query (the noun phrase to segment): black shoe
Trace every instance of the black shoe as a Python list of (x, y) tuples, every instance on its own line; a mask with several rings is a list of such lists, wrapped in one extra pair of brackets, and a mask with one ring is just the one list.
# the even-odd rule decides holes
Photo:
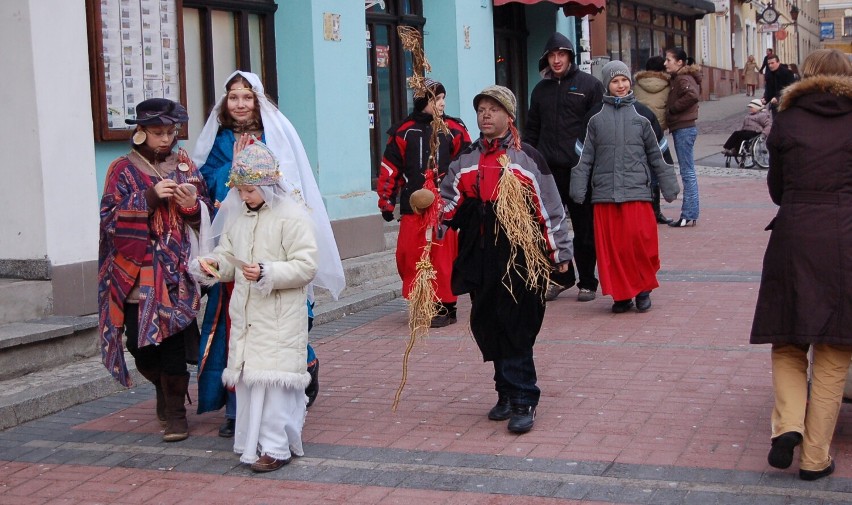
[(645, 312), (650, 309), (652, 304), (650, 297), (650, 291), (646, 291), (638, 294), (635, 299), (635, 304), (638, 312)]
[(813, 481), (830, 475), (834, 472), (835, 468), (835, 462), (832, 460), (829, 466), (823, 470), (817, 471), (799, 470), (799, 476), (801, 480), (809, 481)]
[(307, 370), (311, 377), (311, 381), (304, 391), (308, 399), (306, 407), (310, 407), (317, 398), (319, 390), (319, 361), (318, 357)]
[(440, 328), (448, 326), (457, 322), (457, 317), (453, 314), (446, 314), (442, 315), (439, 315), (433, 318), (430, 324), (430, 328)]
[(511, 416), (508, 425), (508, 430), (511, 432), (520, 434), (528, 432), (532, 429), (534, 423), (536, 408), (535, 406), (513, 406), (511, 409)]
[(688, 227), (692, 226), (693, 227), (697, 225), (697, 220), (692, 220), (683, 218), (678, 219), (667, 224), (671, 227)]
[(616, 301), (612, 306), (612, 312), (617, 314), (624, 313), (630, 310), (633, 306), (633, 301), (629, 299), (627, 300)]
[(219, 436), (225, 438), (230, 438), (234, 437), (235, 431), (235, 419), (228, 419), (226, 418), (224, 423), (220, 427), (218, 433)]
[(802, 435), (797, 432), (790, 431), (783, 434), (771, 440), (772, 445), (767, 458), (770, 465), (776, 468), (785, 469), (791, 466), (793, 458), (794, 448), (802, 442)]
[(657, 224), (668, 224), (672, 222), (672, 220), (668, 218), (660, 212), (655, 214), (655, 216)]
[(511, 410), (509, 397), (499, 396), (496, 404), (491, 409), (488, 414), (488, 419), (495, 421), (501, 421), (509, 419), (511, 415)]

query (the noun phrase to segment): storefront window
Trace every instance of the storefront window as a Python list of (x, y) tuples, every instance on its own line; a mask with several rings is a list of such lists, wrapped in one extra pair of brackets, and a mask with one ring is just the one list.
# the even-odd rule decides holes
[(621, 18), (627, 20), (631, 20), (635, 19), (635, 8), (633, 4), (626, 5), (622, 5), (620, 13), (621, 13)]
[(655, 26), (664, 27), (666, 26), (666, 14), (658, 11), (655, 11), (653, 15), (653, 23)]
[(635, 54), (636, 50), (634, 30), (631, 26), (621, 26), (621, 59), (629, 68), (633, 69), (633, 55)]
[(631, 68), (634, 73), (639, 70), (643, 69), (645, 63), (652, 54), (652, 39), (651, 30), (646, 28), (639, 28), (637, 32), (638, 34), (638, 53), (633, 60), (634, 65)]
[(607, 32), (608, 36), (607, 41), (607, 50), (611, 60), (621, 60), (620, 48), (619, 27), (618, 23), (610, 21), (607, 26)]
[(651, 12), (649, 8), (643, 7), (639, 7), (637, 10), (637, 21), (641, 23), (651, 23)]
[(669, 47), (669, 43), (667, 39), (666, 33), (662, 31), (654, 31), (653, 34), (654, 45), (653, 46), (653, 54), (662, 56), (667, 48)]
[(407, 79), (413, 72), (411, 54), (403, 50), (396, 29), (402, 25), (415, 27), (422, 32), (425, 20), (422, 16), (422, 2), (418, 0), (385, 0), (383, 9), (379, 3), (366, 10), (367, 30), (370, 36), (367, 42), (368, 80), (368, 91), (366, 113), (369, 120), (373, 174), (373, 185), (377, 178), (379, 164), (388, 136), (386, 132), (393, 124), (406, 116), (413, 106), (413, 91), (408, 88)]

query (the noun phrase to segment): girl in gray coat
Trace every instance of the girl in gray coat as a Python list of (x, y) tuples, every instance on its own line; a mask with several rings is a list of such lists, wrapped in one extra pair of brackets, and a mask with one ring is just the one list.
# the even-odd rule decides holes
[(655, 276), (660, 266), (656, 221), (652, 204), (651, 170), (656, 174), (663, 195), (669, 203), (676, 198), (680, 188), (673, 167), (664, 161), (663, 152), (666, 148), (666, 140), (652, 111), (634, 100), (629, 69), (622, 61), (611, 61), (603, 67), (603, 77), (607, 90), (602, 103), (591, 110), (587, 120), (585, 137), (578, 140), (577, 147), (581, 152), (579, 164), (572, 169), (570, 198), (581, 203), (590, 189), (593, 208), (595, 245), (598, 252), (598, 269), (603, 293), (614, 298), (613, 313), (624, 313), (632, 307), (634, 296), (637, 310), (644, 312), (651, 307), (650, 292), (659, 285)]

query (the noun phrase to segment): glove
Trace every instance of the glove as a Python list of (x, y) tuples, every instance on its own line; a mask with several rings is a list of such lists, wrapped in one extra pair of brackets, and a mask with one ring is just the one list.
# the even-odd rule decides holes
[(394, 215), (392, 211), (382, 211), (381, 213), (383, 218), (386, 222), (390, 222), (394, 220)]

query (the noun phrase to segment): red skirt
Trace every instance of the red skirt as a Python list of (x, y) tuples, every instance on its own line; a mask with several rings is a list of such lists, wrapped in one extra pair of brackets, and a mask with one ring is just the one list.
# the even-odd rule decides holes
[(654, 213), (650, 202), (636, 201), (635, 202), (594, 204), (594, 232), (599, 276), (603, 294), (612, 296), (615, 301), (631, 299), (641, 292), (650, 291), (659, 286), (656, 275), (660, 268), (658, 237), (658, 231)]
[[(414, 215), (405, 214), (401, 217), (396, 254), (397, 268), (403, 284), (402, 289), (403, 295), (407, 300), (416, 276), (416, 265), (419, 260), (426, 242), (425, 235), (425, 229), (420, 228), (419, 217)], [(443, 239), (438, 241), (433, 233), (433, 242), (430, 253), (430, 258), (436, 273), (436, 294), (440, 302), (452, 303), (457, 301), (457, 296), (453, 295), (451, 287), (451, 279), (453, 264), (456, 258), (458, 249), (458, 239), (456, 230), (448, 229)]]

